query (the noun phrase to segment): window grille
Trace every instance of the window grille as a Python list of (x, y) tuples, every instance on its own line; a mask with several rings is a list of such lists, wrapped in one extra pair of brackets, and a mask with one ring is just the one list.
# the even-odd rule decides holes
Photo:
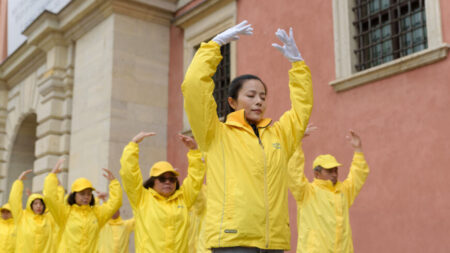
[(358, 61), (355, 66), (357, 71), (361, 71), (425, 49), (428, 47), (427, 38), (425, 10), (425, 5), (424, 0), (355, 0), (355, 4), (352, 9), (357, 19), (353, 23), (356, 28), (357, 34), (354, 38), (357, 42), (358, 48), (354, 51), (357, 57)]

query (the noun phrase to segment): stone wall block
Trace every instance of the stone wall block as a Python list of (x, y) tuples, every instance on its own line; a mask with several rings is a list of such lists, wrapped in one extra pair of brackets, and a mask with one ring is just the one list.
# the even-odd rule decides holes
[(68, 166), (68, 156), (66, 155), (46, 155), (35, 160), (34, 163), (34, 173), (38, 173), (37, 174), (50, 172), (60, 158), (65, 158), (65, 160), (61, 167), (62, 170), (67, 170)]
[(36, 134), (37, 138), (41, 138), (49, 134), (62, 134), (64, 131), (64, 126), (63, 128), (64, 121), (57, 119), (49, 119), (46, 121), (41, 123), (37, 126), (37, 130)]
[(61, 146), (61, 136), (59, 135), (50, 134), (36, 141), (35, 151), (35, 155), (38, 159), (39, 158), (45, 155), (54, 154), (52, 155), (57, 155), (62, 153)]
[(64, 116), (64, 101), (59, 99), (53, 99), (41, 104), (41, 105), (37, 114), (37, 122), (40, 123), (51, 118), (58, 118), (62, 119)]

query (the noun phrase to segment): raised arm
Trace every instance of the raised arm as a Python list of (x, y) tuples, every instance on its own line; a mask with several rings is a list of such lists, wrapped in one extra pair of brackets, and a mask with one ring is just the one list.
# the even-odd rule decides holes
[(122, 203), (122, 189), (119, 182), (115, 177), (111, 171), (105, 168), (101, 169), (105, 172), (103, 175), (109, 182), (109, 196), (108, 200), (101, 205), (95, 207), (98, 214), (99, 226), (102, 227), (114, 214), (121, 207)]
[(282, 139), (286, 145), (286, 149), (289, 157), (295, 151), (303, 136), (305, 130), (308, 123), (312, 108), (313, 100), (312, 82), (309, 68), (305, 63), (300, 53), (297, 48), (293, 35), (292, 27), (290, 30), (289, 37), (284, 30), (280, 29), (276, 32), (276, 35), (285, 45), (271, 44), (276, 48), (292, 63), (292, 67), (289, 72), (289, 83), (290, 91), (291, 109), (282, 115), (279, 121), (274, 124), (279, 129)]
[[(291, 157), (288, 163), (288, 187), (291, 192), (298, 203), (302, 203), (304, 195), (310, 186), (310, 184), (308, 180), (304, 174), (304, 165), (305, 159), (302, 147), (301, 143)], [(308, 136), (318, 128), (312, 124), (308, 124), (304, 134), (304, 138)]]
[(120, 176), (121, 176), (124, 189), (127, 194), (128, 198), (133, 209), (137, 208), (139, 206), (142, 196), (144, 190), (143, 185), (143, 181), (141, 171), (139, 165), (139, 143), (146, 138), (150, 136), (154, 136), (156, 134), (153, 132), (141, 132), (136, 135), (128, 145), (124, 148), (120, 162), (121, 163)]
[(44, 199), (45, 203), (49, 209), (55, 221), (60, 228), (64, 226), (70, 211), (70, 207), (63, 202), (65, 201), (61, 201), (60, 196), (58, 196), (58, 181), (57, 174), (61, 172), (60, 166), (64, 161), (64, 159), (60, 159), (56, 164), (49, 175), (45, 178), (43, 191), (44, 195)]
[(217, 106), (213, 96), (214, 84), (212, 77), (215, 73), (218, 65), (222, 59), (220, 51), (220, 46), (239, 38), (239, 35), (247, 35), (252, 34), (253, 28), (245, 21), (233, 27), (232, 27), (213, 38), (213, 40), (207, 43), (202, 43), (199, 49), (195, 55), (186, 73), (185, 78), (181, 86), (184, 98), (184, 107), (186, 111), (193, 134), (199, 146), (200, 150), (207, 151), (210, 143), (218, 129), (219, 121), (216, 110)]
[(187, 155), (189, 164), (188, 169), (188, 174), (181, 187), (182, 190), (185, 197), (186, 203), (188, 210), (193, 205), (201, 189), (203, 182), (205, 174), (205, 165), (202, 159), (202, 153), (197, 149), (197, 145), (194, 139), (188, 136), (185, 136), (180, 134), (179, 137), (182, 142), (190, 149)]
[(350, 134), (347, 137), (354, 150), (354, 154), (352, 163), (350, 169), (349, 173), (346, 179), (343, 183), (344, 187), (344, 190), (348, 196), (349, 206), (351, 206), (366, 180), (369, 173), (369, 168), (362, 152), (362, 143), (360, 137), (352, 130), (350, 130)]
[(23, 210), (22, 204), (23, 192), (24, 186), (22, 181), (26, 179), (26, 175), (30, 174), (32, 171), (31, 169), (23, 172), (21, 174), (17, 180), (13, 183), (9, 197), (8, 203), (9, 202), (10, 204), (11, 212), (14, 218), (14, 221), (17, 223), (21, 218)]

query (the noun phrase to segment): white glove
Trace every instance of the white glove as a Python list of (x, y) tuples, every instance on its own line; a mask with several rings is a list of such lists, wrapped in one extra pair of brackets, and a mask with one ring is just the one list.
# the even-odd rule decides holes
[(297, 48), (296, 43), (293, 37), (293, 33), (292, 26), (289, 31), (289, 37), (287, 34), (283, 29), (278, 29), (276, 33), (275, 34), (284, 44), (285, 45), (281, 46), (275, 43), (272, 44), (272, 46), (279, 50), (290, 62), (303, 61), (303, 59), (298, 49)]
[(247, 24), (247, 20), (245, 20), (239, 24), (234, 26), (215, 36), (212, 40), (216, 42), (221, 46), (226, 44), (234, 40), (238, 40), (240, 34), (245, 35), (252, 35), (253, 33), (253, 29), (251, 26), (251, 24)]

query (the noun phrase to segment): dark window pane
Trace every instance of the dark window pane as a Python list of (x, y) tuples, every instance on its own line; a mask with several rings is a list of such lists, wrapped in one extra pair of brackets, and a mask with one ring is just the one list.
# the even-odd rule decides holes
[(355, 51), (358, 61), (355, 68), (359, 71), (378, 65), (427, 48), (427, 38), (425, 8), (424, 0), (356, 0), (353, 10), (357, 20), (353, 23), (357, 31), (357, 35), (353, 38), (357, 41), (358, 48)]

